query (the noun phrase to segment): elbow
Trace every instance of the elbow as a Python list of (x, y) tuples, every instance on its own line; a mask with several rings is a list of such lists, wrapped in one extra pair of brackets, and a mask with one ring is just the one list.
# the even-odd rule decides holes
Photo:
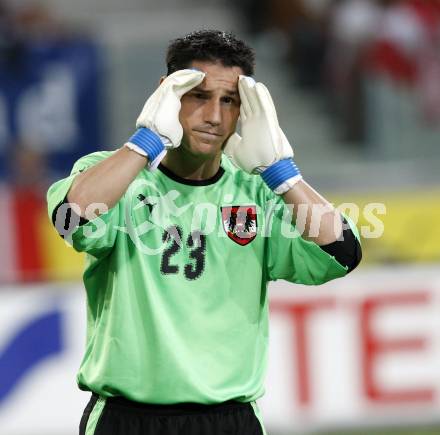
[(343, 239), (326, 245), (320, 246), (325, 252), (332, 256), (343, 266), (347, 268), (347, 273), (349, 273), (359, 265), (362, 259), (362, 249), (359, 241), (350, 228), (343, 231)]
[(360, 243), (356, 237), (354, 241), (353, 240), (354, 245), (352, 249), (351, 251), (350, 249), (350, 254), (347, 258), (348, 260), (346, 266), (348, 267), (347, 272), (348, 273), (349, 273), (357, 267), (360, 263), (362, 259), (362, 249)]

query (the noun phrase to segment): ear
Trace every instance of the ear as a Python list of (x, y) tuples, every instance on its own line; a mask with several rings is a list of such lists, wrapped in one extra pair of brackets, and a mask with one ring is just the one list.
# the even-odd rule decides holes
[(164, 75), (163, 77), (162, 75), (159, 81), (159, 85), (162, 84), (162, 83), (165, 79), (167, 76)]

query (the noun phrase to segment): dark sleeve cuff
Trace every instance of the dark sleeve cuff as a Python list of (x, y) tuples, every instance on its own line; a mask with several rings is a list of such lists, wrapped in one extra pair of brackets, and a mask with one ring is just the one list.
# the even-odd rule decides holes
[[(320, 248), (336, 259), (339, 263), (345, 267), (348, 267), (348, 273), (355, 269), (362, 259), (362, 250), (358, 240), (351, 229), (349, 228), (344, 230), (342, 239), (329, 244), (320, 246)], [(342, 222), (346, 225), (349, 225), (344, 217)]]
[(63, 237), (73, 231), (77, 226), (70, 228), (70, 223), (73, 216), (77, 217), (73, 221), (78, 222), (78, 226), (81, 226), (89, 222), (88, 220), (80, 216), (76, 215), (76, 214), (71, 207), (68, 208), (64, 217), (64, 222), (56, 222), (57, 214), (60, 207), (65, 204), (69, 204), (68, 199), (67, 201), (67, 194), (63, 201), (58, 204), (55, 208), (52, 214), (52, 222), (59, 234)]

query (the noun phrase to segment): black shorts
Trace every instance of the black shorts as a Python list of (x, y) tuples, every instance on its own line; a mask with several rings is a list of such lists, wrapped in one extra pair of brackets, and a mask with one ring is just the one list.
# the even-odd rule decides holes
[(105, 398), (93, 394), (83, 414), (80, 425), (80, 435), (226, 435), (265, 435), (255, 403), (244, 403), (232, 401), (214, 405), (204, 405), (191, 403), (172, 405), (152, 405), (133, 402), (121, 397)]

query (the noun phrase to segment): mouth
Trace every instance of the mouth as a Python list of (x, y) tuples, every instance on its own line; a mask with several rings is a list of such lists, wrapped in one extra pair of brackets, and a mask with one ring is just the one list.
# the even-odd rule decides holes
[(204, 138), (212, 140), (216, 140), (222, 136), (222, 135), (219, 134), (206, 131), (198, 130), (193, 130), (196, 134)]

